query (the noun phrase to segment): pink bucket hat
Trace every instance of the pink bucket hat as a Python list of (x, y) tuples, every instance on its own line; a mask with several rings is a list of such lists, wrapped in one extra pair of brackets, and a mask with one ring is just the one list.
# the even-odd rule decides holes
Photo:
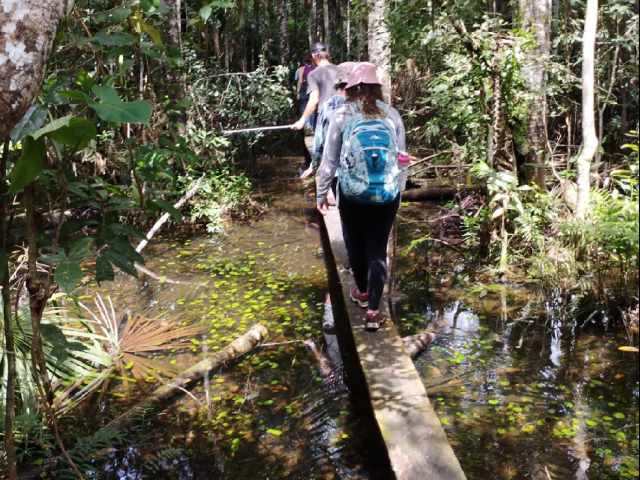
[(349, 73), (348, 82), (345, 88), (348, 89), (361, 83), (370, 84), (381, 84), (376, 75), (376, 67), (374, 64), (367, 62), (359, 62), (352, 67)]

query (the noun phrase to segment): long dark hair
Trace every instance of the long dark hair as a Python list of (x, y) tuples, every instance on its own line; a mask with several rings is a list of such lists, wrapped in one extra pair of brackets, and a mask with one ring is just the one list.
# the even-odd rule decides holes
[(376, 102), (378, 100), (383, 101), (381, 85), (375, 84), (367, 84), (361, 83), (345, 90), (346, 94), (346, 102), (357, 102), (365, 116), (370, 117), (379, 115), (383, 115)]

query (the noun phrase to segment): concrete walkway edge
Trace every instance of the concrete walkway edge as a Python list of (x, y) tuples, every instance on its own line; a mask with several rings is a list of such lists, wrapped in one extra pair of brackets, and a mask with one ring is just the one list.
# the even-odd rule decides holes
[[(337, 270), (358, 356), (370, 397), (373, 412), (386, 447), (393, 472), (398, 480), (462, 480), (466, 478), (442, 427), (441, 423), (428, 398), (423, 384), (409, 356), (405, 350), (398, 332), (389, 319), (378, 332), (370, 333), (364, 329), (364, 310), (349, 300), (349, 292), (354, 283), (352, 275), (340, 268), (348, 258), (343, 237), (339, 214), (335, 207), (331, 207), (324, 220)], [(305, 137), (305, 142), (310, 152), (313, 137)], [(383, 298), (381, 309), (388, 310), (387, 303)]]

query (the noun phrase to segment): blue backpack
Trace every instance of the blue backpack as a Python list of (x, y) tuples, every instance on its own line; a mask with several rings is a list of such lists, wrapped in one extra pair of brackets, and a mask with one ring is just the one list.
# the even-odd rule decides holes
[[(347, 122), (343, 135), (343, 141), (338, 169), (338, 178), (342, 192), (347, 199), (355, 202), (369, 204), (383, 204), (391, 202), (396, 198), (399, 192), (398, 169), (397, 157), (398, 151), (395, 127), (389, 117), (377, 116), (372, 119), (367, 119), (355, 103), (347, 103), (353, 114)], [(378, 107), (386, 114), (390, 106), (382, 102), (377, 102)]]

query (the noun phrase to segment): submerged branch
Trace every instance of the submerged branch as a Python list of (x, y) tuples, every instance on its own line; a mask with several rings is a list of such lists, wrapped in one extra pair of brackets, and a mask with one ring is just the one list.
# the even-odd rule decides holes
[(146, 267), (141, 265), (137, 262), (134, 262), (134, 267), (139, 271), (158, 281), (171, 284), (187, 285), (198, 286), (206, 286), (206, 283), (202, 282), (193, 282), (174, 280), (169, 278), (165, 276), (159, 275), (152, 271)]
[[(154, 225), (151, 229), (147, 234), (145, 240), (141, 241), (139, 245), (136, 248), (136, 252), (140, 253), (165, 222), (169, 219), (170, 213), (166, 211), (161, 217)], [(176, 203), (173, 206), (176, 210), (182, 207), (190, 198), (194, 196), (198, 189), (205, 175), (203, 174), (192, 188)]]
[(262, 325), (258, 324), (253, 326), (242, 336), (238, 338), (209, 358), (205, 359), (186, 370), (169, 383), (160, 386), (137, 405), (108, 424), (105, 428), (113, 428), (120, 429), (137, 419), (137, 412), (159, 404), (173, 396), (177, 389), (183, 390), (186, 385), (192, 381), (200, 378), (224, 362), (244, 354), (256, 347), (267, 336), (267, 329)]

